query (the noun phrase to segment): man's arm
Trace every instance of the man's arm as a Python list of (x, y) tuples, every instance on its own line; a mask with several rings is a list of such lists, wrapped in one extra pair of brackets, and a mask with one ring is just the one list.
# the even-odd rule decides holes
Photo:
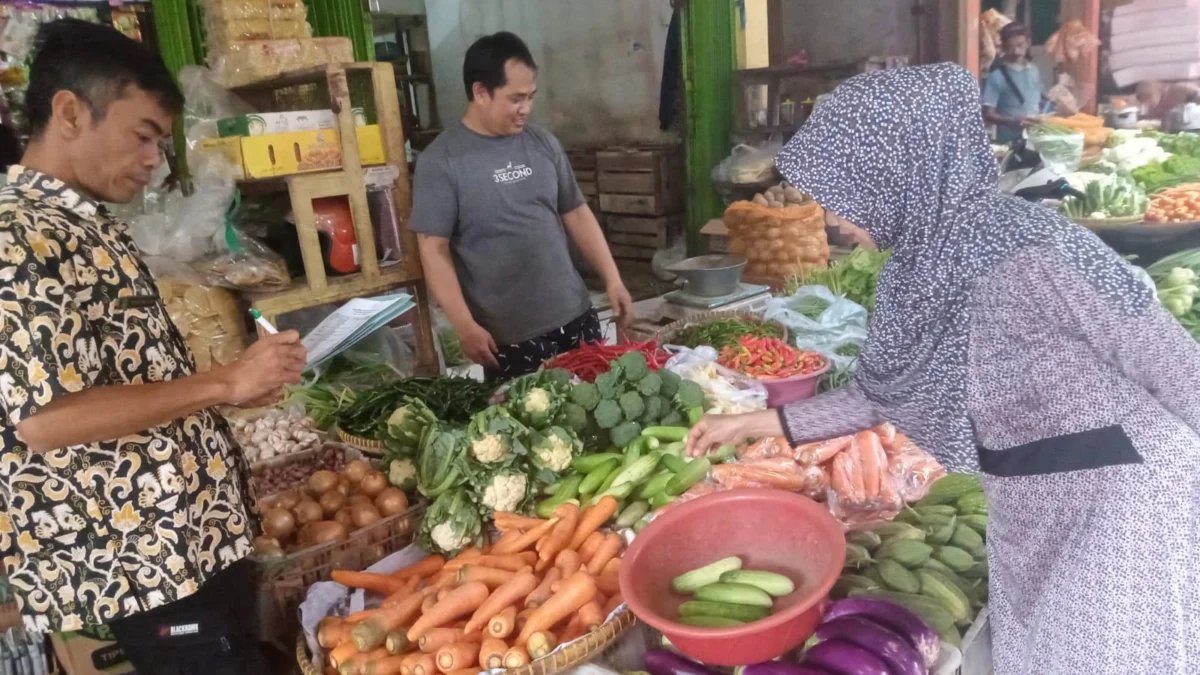
[(589, 207), (586, 203), (561, 216), (565, 228), (589, 264), (603, 279), (613, 312), (617, 316), (622, 327), (627, 327), (632, 320), (632, 299), (624, 285), (617, 267), (599, 224)]
[(170, 381), (151, 383), (94, 387), (58, 396), (16, 425), (16, 435), (34, 454), (77, 445), (105, 441), (141, 433), (206, 408), (223, 404), (239, 404), (277, 393), (284, 385), (299, 383), (306, 356), (295, 330), (260, 338), (236, 362), (205, 373)]
[(476, 363), (498, 367), (496, 358), (497, 346), (488, 332), (474, 320), (466, 303), (453, 262), (449, 239), (441, 237), (418, 233), (417, 240), (426, 282), (432, 294), (459, 335), (460, 344), (465, 354)]

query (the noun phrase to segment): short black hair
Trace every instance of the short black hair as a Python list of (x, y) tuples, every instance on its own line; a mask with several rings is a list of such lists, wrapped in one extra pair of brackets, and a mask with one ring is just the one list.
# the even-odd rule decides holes
[(1017, 37), (1021, 37), (1030, 38), (1031, 36), (1028, 27), (1021, 23), (1015, 22), (1011, 22), (1003, 27), (1000, 31), (1001, 43), (1004, 44)]
[(111, 103), (122, 98), (128, 85), (134, 85), (156, 97), (165, 110), (175, 115), (183, 110), (184, 98), (158, 53), (146, 45), (133, 40), (111, 27), (74, 19), (62, 19), (42, 25), (35, 43), (35, 56), (31, 66), (25, 99), (26, 115), (31, 136), (39, 136), (52, 117), (52, 100), (59, 91), (70, 91), (84, 100), (97, 120), (102, 119)]
[(510, 32), (503, 31), (477, 39), (468, 49), (464, 58), (463, 75), (465, 90), (468, 101), (472, 101), (474, 96), (473, 88), (475, 83), (481, 83), (490, 94), (507, 83), (505, 67), (509, 60), (514, 59), (536, 71), (537, 66), (525, 42), (518, 36)]

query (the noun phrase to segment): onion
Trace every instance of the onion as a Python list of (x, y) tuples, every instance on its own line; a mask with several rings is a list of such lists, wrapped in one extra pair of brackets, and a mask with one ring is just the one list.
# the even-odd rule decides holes
[(363, 494), (373, 498), (380, 494), (388, 485), (386, 476), (378, 471), (372, 471), (363, 478), (360, 485), (360, 489)]
[(375, 505), (382, 517), (386, 517), (394, 515), (405, 511), (408, 507), (408, 499), (404, 492), (394, 487), (389, 487), (379, 493), (375, 500)]
[(349, 530), (353, 528), (354, 524), (352, 514), (353, 512), (351, 507), (344, 507), (336, 512), (333, 517), (336, 522), (340, 523)]
[(285, 509), (293, 509), (301, 499), (300, 494), (294, 490), (287, 490), (278, 494), (274, 499), (273, 506)]
[(375, 503), (371, 498), (361, 493), (349, 495), (347, 503), (348, 506), (353, 506), (363, 504), (374, 507)]
[(297, 524), (304, 525), (318, 521), (322, 519), (324, 515), (323, 509), (317, 502), (306, 499), (297, 504), (294, 509)]
[(367, 475), (372, 471), (371, 467), (366, 461), (359, 459), (348, 463), (343, 471), (343, 476), (352, 484), (357, 484)]
[(346, 504), (346, 496), (337, 490), (333, 490), (321, 495), (319, 500), (324, 516), (328, 518), (333, 517), (336, 512), (343, 508)]
[(284, 508), (276, 508), (265, 512), (263, 516), (263, 530), (267, 537), (280, 541), (286, 540), (292, 536), (297, 522), (292, 513)]
[(341, 541), (347, 538), (348, 534), (347, 528), (341, 524), (335, 521), (319, 521), (306, 525), (302, 532), (303, 542), (307, 544), (320, 544), (332, 542)]
[(373, 506), (357, 505), (351, 508), (351, 516), (353, 523), (356, 528), (362, 528), (376, 522), (380, 519), (380, 514)]
[(315, 495), (322, 495), (336, 487), (339, 481), (339, 477), (331, 471), (325, 470), (321, 470), (312, 474), (308, 481), (308, 486), (311, 493)]

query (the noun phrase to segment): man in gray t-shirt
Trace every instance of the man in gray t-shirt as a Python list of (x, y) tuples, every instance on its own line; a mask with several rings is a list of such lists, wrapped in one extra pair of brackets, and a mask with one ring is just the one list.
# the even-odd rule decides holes
[(494, 376), (512, 377), (535, 370), (544, 359), (600, 337), (599, 321), (585, 286), (570, 257), (567, 234), (604, 280), (612, 309), (623, 325), (632, 319), (632, 304), (598, 223), (581, 194), (563, 148), (553, 134), (527, 121), (536, 91), (536, 66), (524, 42), (509, 32), (480, 38), (466, 53), (463, 79), (470, 102), (462, 122), (444, 131), (419, 158), (414, 178), (412, 228), (416, 232), (428, 286), (459, 334), (464, 353)]

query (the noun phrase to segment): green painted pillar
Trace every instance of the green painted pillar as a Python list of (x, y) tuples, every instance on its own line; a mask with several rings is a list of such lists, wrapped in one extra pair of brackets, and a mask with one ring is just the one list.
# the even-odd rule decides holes
[(157, 37), (159, 50), (165, 63), (173, 74), (177, 75), (184, 66), (202, 64), (204, 60), (204, 47), (201, 35), (200, 16), (195, 0), (151, 0), (151, 4)]
[(360, 62), (375, 61), (373, 31), (370, 14), (363, 0), (304, 0), (309, 9), (309, 19), (315, 37), (347, 37), (351, 39), (354, 49), (355, 60)]
[(734, 71), (736, 67), (735, 22), (735, 3), (731, 0), (682, 0), (681, 28), (685, 90), (686, 124), (684, 141), (688, 187), (687, 220), (687, 236), (689, 252), (693, 254), (703, 252), (705, 244), (699, 230), (710, 220), (723, 214), (724, 206), (711, 181), (711, 170), (730, 153), (735, 108), (734, 89)]

